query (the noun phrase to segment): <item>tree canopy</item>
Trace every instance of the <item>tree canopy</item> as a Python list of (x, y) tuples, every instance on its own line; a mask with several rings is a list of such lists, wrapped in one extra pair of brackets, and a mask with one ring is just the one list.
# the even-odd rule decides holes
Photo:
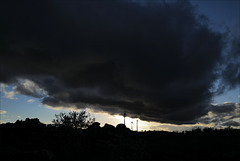
[(79, 112), (74, 111), (67, 113), (60, 113), (55, 115), (56, 119), (52, 119), (54, 120), (52, 122), (56, 125), (54, 126), (60, 127), (58, 126), (70, 127), (75, 129), (80, 128), (80, 129), (84, 129), (91, 125), (91, 124), (95, 122), (95, 118), (91, 117), (89, 113), (84, 110), (83, 110)]

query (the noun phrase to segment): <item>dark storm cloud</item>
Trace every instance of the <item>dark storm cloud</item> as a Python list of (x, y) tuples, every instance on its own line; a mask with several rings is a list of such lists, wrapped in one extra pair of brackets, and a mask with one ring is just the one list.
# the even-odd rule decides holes
[[(221, 56), (223, 35), (209, 29), (206, 23), (197, 15), (193, 6), (188, 1), (178, 1), (174, 3), (148, 3), (141, 5), (129, 1), (107, 0), (99, 1), (93, 0), (47, 1), (26, 1), (11, 1), (1, 2), (1, 22), (1, 64), (0, 81), (7, 83), (18, 82), (19, 78), (31, 80), (41, 89), (46, 92), (43, 98), (43, 103), (55, 107), (59, 106), (83, 108), (88, 106), (99, 111), (103, 111), (113, 114), (122, 114), (125, 110), (130, 117), (139, 117), (143, 120), (173, 123), (179, 124), (184, 123), (193, 123), (206, 113), (211, 101), (212, 94), (209, 90), (216, 78), (215, 68)], [(35, 96), (19, 85), (16, 89), (21, 93)]]
[(234, 36), (233, 37), (231, 41), (230, 46), (229, 54), (227, 55), (226, 55), (225, 59), (226, 65), (225, 63), (225, 68), (222, 73), (223, 81), (226, 86), (231, 88), (235, 88), (240, 85), (240, 40), (239, 33)]
[(211, 106), (210, 111), (211, 111), (215, 114), (229, 114), (229, 113), (234, 111), (236, 107), (235, 103), (229, 102), (227, 102), (223, 104), (213, 105)]

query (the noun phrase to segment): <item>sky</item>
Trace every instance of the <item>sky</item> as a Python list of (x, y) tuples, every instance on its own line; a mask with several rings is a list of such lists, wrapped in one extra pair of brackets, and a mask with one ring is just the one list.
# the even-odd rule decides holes
[(123, 122), (123, 113), (127, 112), (126, 126), (136, 131), (136, 121), (139, 120), (139, 130), (157, 130), (178, 131), (199, 127), (207, 127), (222, 128), (230, 126), (238, 128), (240, 124), (240, 0), (200, 0), (180, 1), (156, 0), (152, 1), (138, 0), (105, 0), (101, 1), (91, 0), (64, 0), (22, 1), (12, 0), (1, 4), (1, 15), (2, 24), (0, 28), (0, 62), (1, 104), (0, 119), (1, 123), (13, 122), (27, 118), (39, 118), (41, 122), (49, 124), (54, 119), (55, 115), (61, 112), (77, 111), (86, 109), (102, 126), (106, 123), (116, 125)]

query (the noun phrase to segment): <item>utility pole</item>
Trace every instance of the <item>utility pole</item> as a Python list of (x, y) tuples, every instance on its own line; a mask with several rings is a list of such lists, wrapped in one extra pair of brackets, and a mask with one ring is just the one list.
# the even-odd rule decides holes
[[(2, 110), (2, 83), (0, 83), (0, 112)], [(2, 122), (2, 114), (0, 113), (0, 125)]]
[(124, 115), (124, 124), (125, 126), (125, 121), (126, 113), (125, 111), (123, 117)]
[(138, 119), (136, 122), (136, 130), (138, 133)]

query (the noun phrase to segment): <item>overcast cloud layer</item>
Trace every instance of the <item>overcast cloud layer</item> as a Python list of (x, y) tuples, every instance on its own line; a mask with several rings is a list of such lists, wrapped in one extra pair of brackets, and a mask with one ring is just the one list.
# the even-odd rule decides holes
[[(194, 123), (200, 118), (208, 113), (211, 106), (211, 101), (213, 94), (210, 90), (215, 80), (219, 78), (219, 73), (224, 73), (224, 83), (234, 82), (238, 84), (240, 72), (232, 77), (231, 72), (239, 69), (237, 62), (229, 63), (229, 59), (223, 59), (222, 52), (224, 45), (224, 35), (210, 29), (206, 20), (203, 16), (199, 16), (192, 5), (186, 1), (174, 3), (153, 3), (142, 5), (123, 0), (76, 0), (60, 1), (46, 0), (38, 1), (26, 0), (24, 1), (5, 1), (1, 7), (0, 48), (1, 52), (0, 59), (1, 66), (0, 81), (7, 84), (16, 83), (18, 92), (23, 94), (41, 98), (44, 104), (54, 107), (60, 106), (81, 108), (90, 107), (97, 111), (103, 111), (112, 114), (121, 114), (125, 112), (132, 117), (138, 117), (143, 120), (177, 124)], [(227, 61), (224, 71), (216, 72), (223, 60)], [(239, 58), (239, 43), (237, 48), (235, 44), (232, 50), (236, 51), (234, 56)], [(31, 86), (26, 85), (25, 78)]]

